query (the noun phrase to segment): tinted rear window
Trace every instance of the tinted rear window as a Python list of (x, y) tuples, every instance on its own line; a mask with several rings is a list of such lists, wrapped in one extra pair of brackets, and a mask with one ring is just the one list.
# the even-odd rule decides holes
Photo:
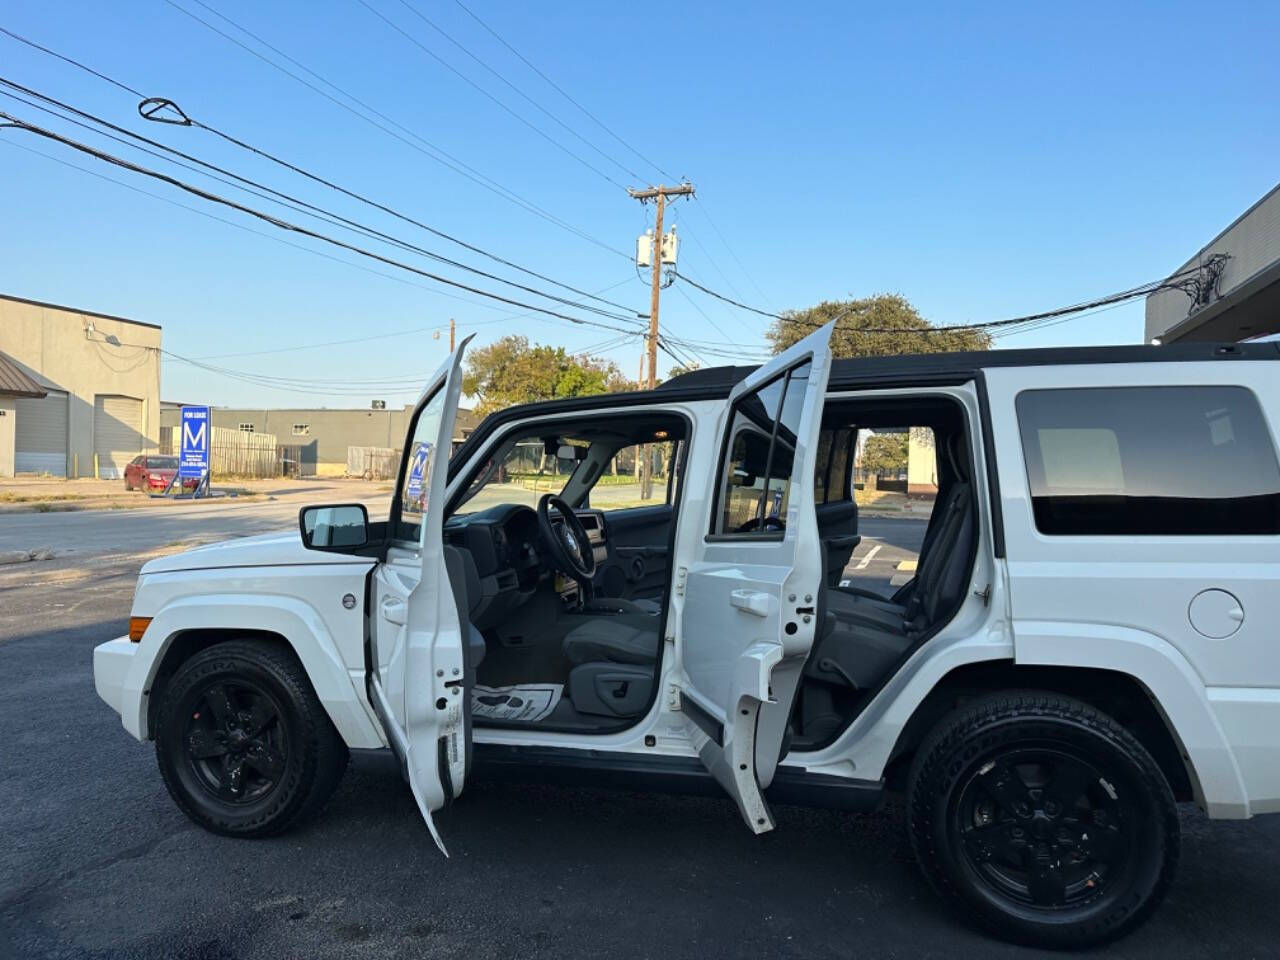
[(1226, 535), (1280, 533), (1280, 467), (1268, 428), (1254, 393), (1244, 388), (1207, 386), (1057, 389), (1026, 391), (1018, 395), (1016, 404), (1036, 525), (1042, 533), (1057, 535)]

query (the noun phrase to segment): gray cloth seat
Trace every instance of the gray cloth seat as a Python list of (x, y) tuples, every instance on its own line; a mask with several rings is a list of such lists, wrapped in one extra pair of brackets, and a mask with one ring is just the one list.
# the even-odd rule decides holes
[(962, 441), (954, 436), (947, 448), (955, 477), (939, 499), (936, 533), (922, 553), (916, 579), (904, 605), (860, 591), (823, 588), (820, 636), (805, 667), (806, 676), (832, 683), (844, 683), (856, 690), (873, 689), (929, 630), (935, 627), (963, 601), (976, 539), (976, 522), (972, 508), (972, 489), (965, 476)]
[(620, 614), (604, 616), (583, 617), (584, 622), (570, 630), (563, 642), (563, 652), (566, 659), (574, 665), (597, 662), (650, 665), (656, 661), (659, 648), (659, 618), (645, 614)]
[(953, 589), (958, 570), (967, 569), (973, 526), (970, 504), (972, 493), (968, 480), (963, 434), (951, 434), (943, 448), (950, 467), (951, 480), (940, 493), (935, 511), (935, 523), (931, 523), (921, 550), (916, 578), (893, 599), (885, 598), (867, 590), (836, 587), (829, 596), (830, 609), (842, 620), (858, 623), (870, 629), (895, 633), (920, 632), (932, 623), (943, 601), (952, 599), (945, 591)]

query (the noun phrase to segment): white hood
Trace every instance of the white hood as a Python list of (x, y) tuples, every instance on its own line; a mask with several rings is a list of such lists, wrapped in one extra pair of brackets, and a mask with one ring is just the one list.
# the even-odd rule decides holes
[(142, 567), (141, 574), (217, 568), (356, 563), (371, 563), (373, 559), (304, 548), (298, 530), (267, 534), (223, 541), (198, 547), (179, 553), (150, 560)]

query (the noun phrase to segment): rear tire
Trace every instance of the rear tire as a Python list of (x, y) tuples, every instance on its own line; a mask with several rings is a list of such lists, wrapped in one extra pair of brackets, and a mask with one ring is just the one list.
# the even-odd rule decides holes
[(166, 786), (178, 805), (193, 821), (211, 832), (238, 837), (262, 837), (280, 833), (316, 812), (335, 790), (348, 760), (347, 750), (292, 651), (276, 643), (256, 639), (221, 642), (198, 653), (184, 663), (166, 685), (159, 706), (155, 731), (157, 761)]
[(909, 834), (915, 855), (928, 881), (952, 906), (1000, 937), (1021, 943), (1056, 948), (1083, 948), (1113, 940), (1131, 931), (1157, 907), (1173, 878), (1180, 850), (1180, 829), (1172, 791), (1157, 764), (1137, 739), (1108, 716), (1081, 701), (1050, 693), (1023, 692), (986, 696), (945, 717), (920, 747), (911, 770), (907, 796)]

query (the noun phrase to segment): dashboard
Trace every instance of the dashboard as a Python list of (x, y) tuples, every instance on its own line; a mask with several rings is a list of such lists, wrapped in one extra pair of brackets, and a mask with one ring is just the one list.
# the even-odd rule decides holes
[[(482, 630), (484, 621), (503, 618), (532, 598), (540, 584), (554, 576), (555, 591), (563, 597), (577, 594), (577, 583), (567, 578), (558, 576), (542, 543), (536, 511), (524, 505), (504, 504), (473, 513), (450, 517), (444, 526), (444, 542), (463, 551), (466, 560), (473, 619)], [(575, 511), (586, 530), (599, 564), (607, 560), (608, 550), (604, 519), (598, 510)]]

